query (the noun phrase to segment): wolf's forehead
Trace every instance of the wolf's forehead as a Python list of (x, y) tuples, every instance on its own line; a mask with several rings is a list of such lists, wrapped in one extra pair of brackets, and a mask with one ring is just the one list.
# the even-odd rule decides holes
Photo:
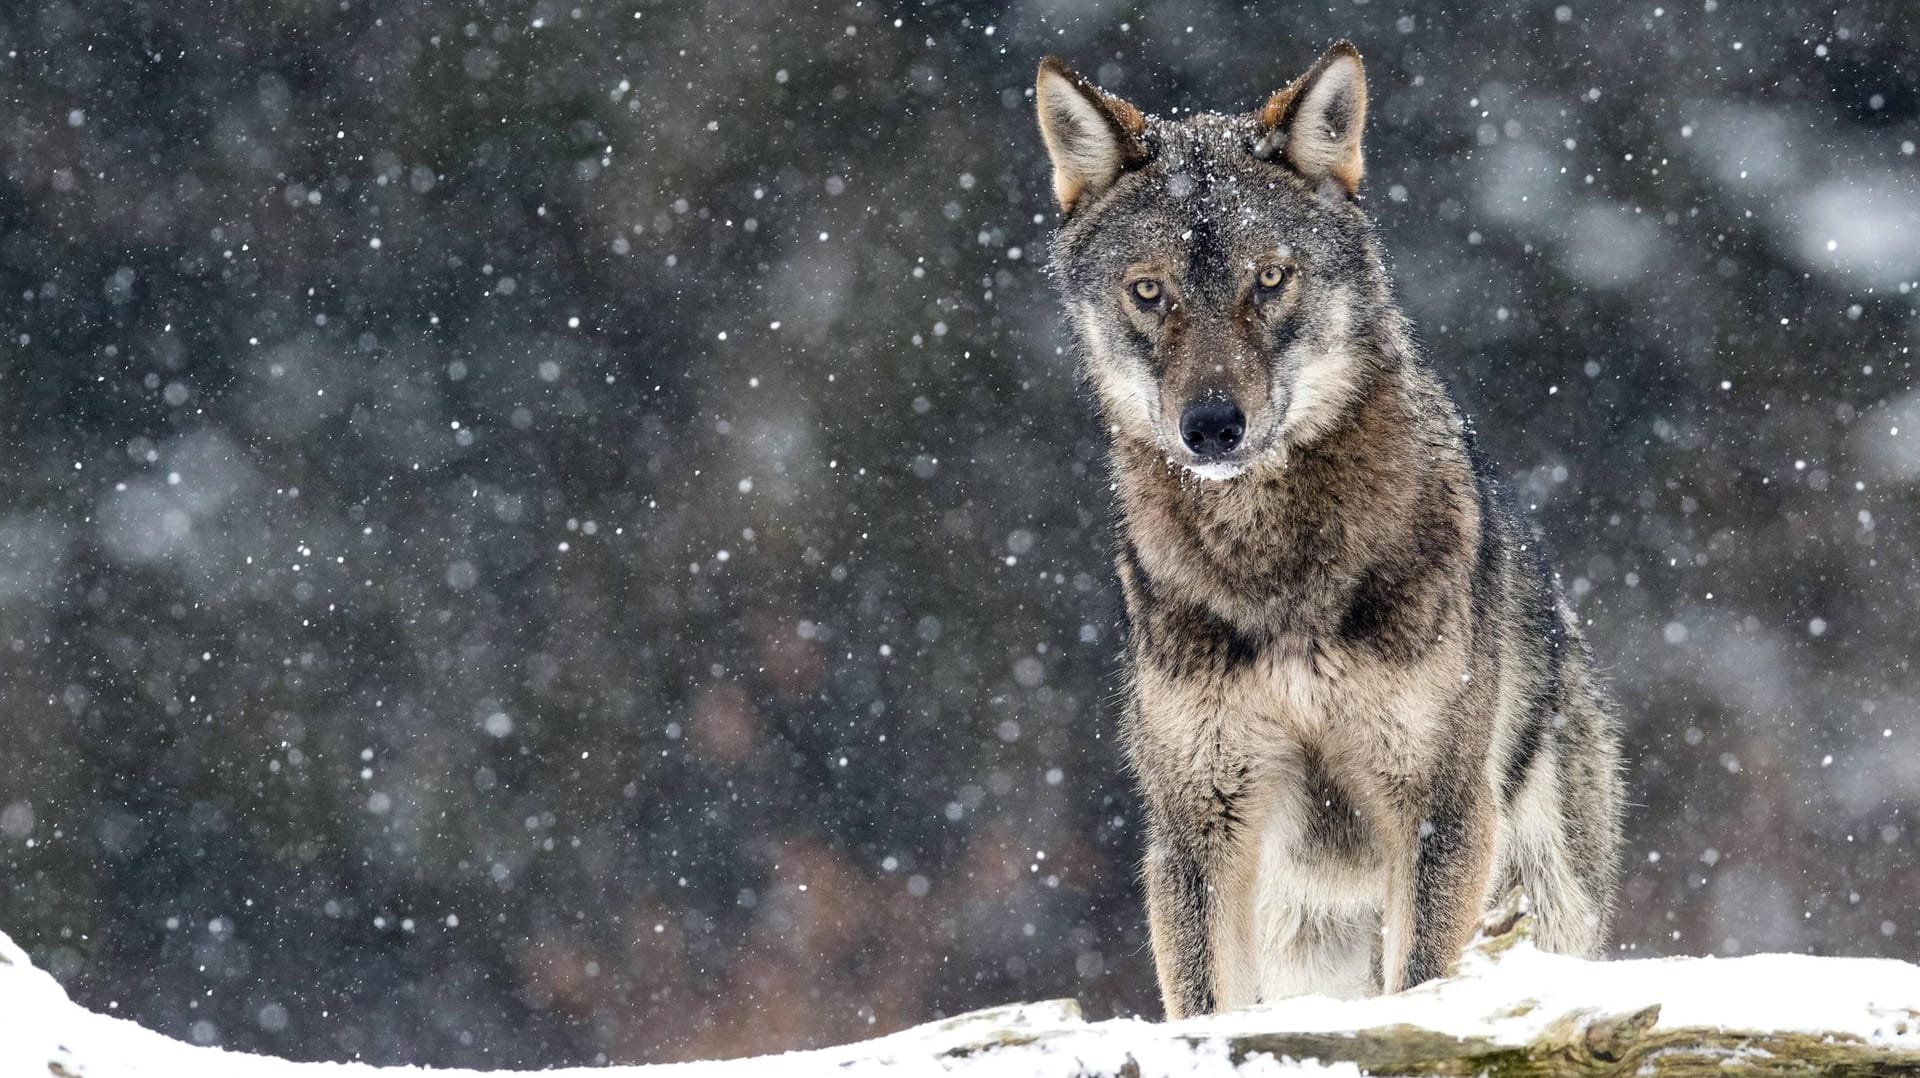
[(1149, 138), (1158, 142), (1164, 152), (1202, 153), (1247, 152), (1251, 138), (1255, 133), (1258, 120), (1251, 114), (1228, 114), (1209, 112), (1193, 114), (1178, 120), (1154, 116), (1147, 119)]
[(1131, 265), (1152, 262), (1176, 274), (1192, 300), (1230, 299), (1248, 267), (1274, 253), (1286, 254), (1302, 210), (1296, 188), (1277, 167), (1254, 156), (1252, 149), (1257, 123), (1252, 115), (1199, 114), (1175, 119), (1148, 117), (1149, 162), (1120, 198), (1077, 226), (1069, 226), (1059, 252), (1064, 266), (1085, 274), (1084, 280), (1106, 282)]
[(1252, 156), (1250, 145), (1254, 127), (1251, 117), (1201, 116), (1178, 122), (1159, 121), (1153, 162), (1139, 204), (1148, 220), (1136, 220), (1134, 227), (1118, 230), (1123, 243), (1177, 269), (1190, 287), (1232, 289), (1244, 267), (1281, 246), (1284, 193), (1276, 187), (1271, 167)]
[(1155, 169), (1169, 205), (1194, 219), (1204, 221), (1213, 231), (1235, 233), (1240, 239), (1264, 230), (1257, 227), (1262, 221), (1271, 221), (1283, 196), (1273, 174), (1273, 167), (1253, 156), (1252, 145), (1256, 133), (1254, 117), (1202, 114), (1180, 121), (1155, 120), (1149, 130), (1155, 144)]

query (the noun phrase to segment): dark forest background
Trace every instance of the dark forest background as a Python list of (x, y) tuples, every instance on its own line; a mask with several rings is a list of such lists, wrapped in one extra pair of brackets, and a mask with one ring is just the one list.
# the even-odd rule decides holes
[(1617, 941), (1623, 955), (1801, 950), (1920, 958), (1920, 697), (1913, 677), (1920, 420), (1913, 351), (1920, 322), (1920, 15), (1909, 0), (1477, 4), (925, 3), (21, 0), (0, 11), (0, 924), (81, 1001), (187, 1039), (295, 1057), (485, 1066), (667, 1060), (835, 1043), (1010, 999), (1077, 995), (1095, 1015), (1157, 1011), (1135, 884), (1139, 811), (1113, 746), (1117, 616), (1101, 445), (1042, 265), (1054, 211), (1028, 99), (1036, 59), (1054, 51), (1149, 111), (1252, 108), (1341, 36), (1361, 46), (1372, 86), (1367, 195), (1419, 331), (1549, 540), (1624, 707), (1633, 807)]

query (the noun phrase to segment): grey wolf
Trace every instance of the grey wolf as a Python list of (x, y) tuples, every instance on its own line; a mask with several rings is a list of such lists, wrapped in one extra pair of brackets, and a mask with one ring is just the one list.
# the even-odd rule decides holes
[(1376, 233), (1359, 200), (1367, 90), (1360, 54), (1343, 41), (1253, 112), (1153, 118), (1048, 57), (1039, 67), (1035, 101), (1061, 213), (1050, 269), (1069, 315), (1108, 436), (1117, 498), (1117, 568), (1127, 619), (1125, 740), (1146, 812), (1145, 898), (1165, 1011), (1173, 1018), (1306, 993), (1351, 996), (1402, 990), (1447, 972), (1487, 906), (1517, 887), (1531, 905), (1542, 947), (1587, 956), (1604, 946), (1617, 867), (1622, 799), (1617, 725), (1578, 622), (1548, 566), (1539, 537), (1515, 511), (1395, 301)]

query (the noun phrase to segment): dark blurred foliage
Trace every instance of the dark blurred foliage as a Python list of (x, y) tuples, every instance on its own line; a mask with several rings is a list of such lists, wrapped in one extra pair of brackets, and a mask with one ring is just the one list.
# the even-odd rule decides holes
[(190, 1039), (297, 1057), (487, 1065), (670, 1059), (833, 1043), (1012, 998), (1078, 995), (1093, 1013), (1157, 1012), (1134, 879), (1138, 817), (1113, 741), (1117, 613), (1101, 447), (1041, 265), (1054, 213), (1027, 97), (1036, 58), (1055, 51), (1148, 110), (1252, 107), (1341, 35), (1363, 48), (1373, 88), (1368, 192), (1410, 313), (1550, 542), (1624, 705), (1634, 806), (1618, 941), (1627, 953), (1920, 953), (1920, 746), (1913, 669), (1920, 418), (1912, 360), (1920, 275), (1920, 32), (1911, 0), (1470, 5), (951, 4), (684, 2), (22, 0), (0, 16), (0, 923), (86, 1003)]

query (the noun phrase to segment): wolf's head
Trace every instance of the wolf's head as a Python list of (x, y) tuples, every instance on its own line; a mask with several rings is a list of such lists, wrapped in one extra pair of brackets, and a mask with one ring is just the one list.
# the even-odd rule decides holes
[(1396, 320), (1368, 221), (1355, 201), (1362, 170), (1361, 135), (1366, 105), (1365, 79), (1357, 50), (1344, 41), (1332, 47), (1307, 73), (1247, 115), (1196, 114), (1178, 121), (1149, 117), (1049, 57), (1041, 63), (1035, 92), (1039, 123), (1053, 165), (1055, 194), (1066, 217), (1054, 241), (1053, 270), (1087, 354), (1088, 369), (1114, 437), (1153, 446), (1201, 477), (1224, 480), (1315, 439), (1336, 424), (1381, 359), (1382, 320)]

